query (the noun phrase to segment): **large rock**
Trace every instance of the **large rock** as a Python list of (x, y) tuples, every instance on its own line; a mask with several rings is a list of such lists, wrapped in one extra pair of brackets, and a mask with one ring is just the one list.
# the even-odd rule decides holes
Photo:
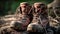
[(48, 8), (50, 8), (53, 7), (51, 8), (56, 7), (60, 7), (60, 0), (54, 0), (54, 1), (49, 4), (48, 3)]
[(60, 0), (55, 0), (49, 4), (48, 3), (49, 12), (50, 10), (50, 15), (54, 17), (55, 18), (56, 17), (60, 17)]

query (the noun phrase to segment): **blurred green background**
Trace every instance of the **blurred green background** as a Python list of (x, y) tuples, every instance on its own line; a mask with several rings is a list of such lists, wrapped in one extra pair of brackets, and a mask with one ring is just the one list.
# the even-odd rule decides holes
[(9, 14), (13, 14), (16, 10), (16, 9), (19, 5), (21, 2), (29, 2), (31, 5), (35, 2), (43, 2), (47, 4), (53, 1), (54, 0), (0, 0), (0, 16), (3, 16)]

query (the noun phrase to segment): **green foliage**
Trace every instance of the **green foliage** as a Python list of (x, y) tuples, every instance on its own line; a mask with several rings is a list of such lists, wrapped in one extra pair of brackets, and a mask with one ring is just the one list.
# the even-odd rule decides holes
[[(6, 1), (1, 1), (0, 4), (1, 5), (3, 6), (0, 6), (1, 7), (4, 9), (0, 10), (0, 15), (4, 15), (9, 14), (8, 12), (14, 13), (15, 12), (17, 7), (18, 7), (21, 2), (29, 2), (31, 5), (35, 2), (43, 2), (47, 4), (51, 2), (53, 0), (10, 0)], [(2, 5), (2, 3), (3, 3), (3, 4)], [(1, 9), (1, 8), (0, 7), (0, 9)], [(1, 12), (2, 12), (2, 13), (1, 14)]]

